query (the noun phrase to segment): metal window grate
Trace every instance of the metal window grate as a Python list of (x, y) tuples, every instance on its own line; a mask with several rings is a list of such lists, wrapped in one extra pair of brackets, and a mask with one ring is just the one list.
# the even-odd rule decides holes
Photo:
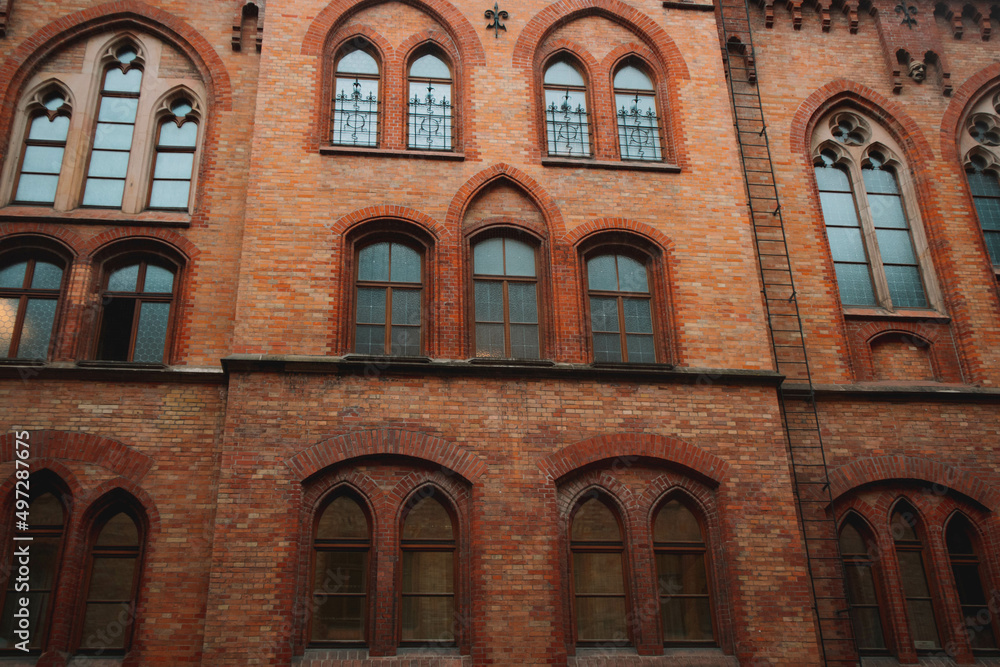
[(548, 152), (550, 156), (569, 156), (574, 157), (581, 156), (590, 157), (589, 115), (585, 107), (578, 103), (574, 106), (571, 100), (571, 93), (567, 90), (560, 103), (550, 102), (546, 110), (548, 142)]
[(652, 109), (648, 108), (643, 112), (638, 102), (640, 98), (636, 95), (636, 102), (632, 104), (630, 108), (622, 107), (617, 111), (619, 136), (621, 151), (621, 159), (626, 160), (661, 161), (660, 119)]
[(335, 97), (331, 143), (337, 145), (345, 145), (367, 147), (378, 147), (378, 122), (380, 102), (373, 93), (362, 94), (360, 81), (355, 80), (351, 94), (342, 91)]
[(435, 97), (433, 85), (429, 82), (427, 88), (427, 92), (422, 99), (415, 94), (409, 101), (409, 112), (408, 145), (410, 149), (448, 151), (452, 150), (452, 104), (445, 96), (439, 100)]

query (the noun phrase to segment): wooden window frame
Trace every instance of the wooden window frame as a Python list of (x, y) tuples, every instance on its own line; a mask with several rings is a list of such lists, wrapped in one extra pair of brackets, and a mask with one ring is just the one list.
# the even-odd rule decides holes
[[(867, 565), (870, 569), (876, 600), (875, 608), (877, 613), (885, 645), (885, 649), (858, 649), (861, 656), (889, 656), (893, 655), (896, 642), (892, 624), (886, 617), (889, 608), (885, 593), (885, 583), (879, 562), (868, 554), (846, 554), (840, 553), (845, 573), (849, 564)], [(864, 539), (868, 538), (866, 544), (876, 544), (874, 532), (863, 518), (855, 512), (851, 511), (844, 516), (839, 525), (837, 532), (838, 544), (841, 532), (849, 522)], [(852, 602), (845, 580), (845, 596), (847, 600), (850, 614), (855, 607), (862, 607), (871, 608), (872, 605), (859, 605)], [(854, 621), (851, 613), (852, 630)]]
[[(420, 153), (451, 153), (459, 151), (459, 93), (455, 63), (451, 54), (438, 44), (432, 42), (423, 44), (411, 52), (405, 61), (405, 68), (402, 78), (404, 89), (402, 97), (403, 101), (402, 143), (404, 150)], [(449, 122), (449, 145), (445, 148), (422, 148), (410, 145), (411, 104), (409, 95), (411, 84), (424, 82), (429, 85), (440, 84), (450, 86), (451, 92)], [(433, 77), (413, 77), (410, 72), (414, 62), (426, 55), (432, 55), (441, 61), (449, 69), (450, 79)]]
[[(982, 538), (974, 522), (961, 511), (955, 511), (948, 517), (943, 527), (943, 534), (945, 549), (951, 574), (951, 582), (955, 587), (955, 598), (958, 602), (961, 618), (966, 619), (964, 608), (971, 605), (963, 605), (959, 592), (960, 588), (959, 583), (954, 574), (954, 567), (956, 563), (976, 566), (983, 592), (986, 608), (991, 604), (988, 593), (992, 588), (989, 568), (980, 555), (984, 551)], [(968, 533), (973, 549), (973, 554), (953, 554), (948, 546), (947, 533), (955, 520), (964, 520), (968, 528)], [(970, 650), (975, 657), (1000, 657), (1000, 614), (991, 611), (988, 622), (993, 632), (994, 641), (997, 647), (992, 649), (973, 648), (970, 641)]]
[[(66, 289), (71, 266), (69, 261), (61, 255), (48, 249), (35, 246), (21, 248), (0, 254), (0, 267), (4, 267), (24, 261), (28, 263), (23, 283), (21, 288), (0, 288), (0, 298), (18, 298), (19, 302), (11, 339), (7, 354), (3, 359), (18, 359), (10, 354), (19, 348), (28, 301), (34, 298), (56, 300), (53, 324), (45, 360), (50, 358), (56, 345), (56, 334), (59, 328), (60, 317), (63, 306), (63, 294)], [(22, 286), (26, 284), (30, 286), (36, 263), (40, 260), (59, 265), (63, 269), (59, 289), (36, 289)]]
[[(611, 70), (610, 87), (614, 111), (615, 144), (618, 151), (617, 159), (627, 163), (636, 162), (640, 164), (647, 163), (663, 163), (666, 159), (666, 134), (658, 83), (652, 67), (643, 59), (637, 55), (631, 54), (616, 62)], [(653, 159), (635, 158), (626, 158), (621, 145), (621, 122), (618, 116), (617, 99), (618, 94), (640, 95), (652, 98), (657, 120), (656, 126), (659, 142), (658, 151), (659, 155)], [(652, 84), (652, 90), (617, 88), (614, 84), (614, 78), (621, 69), (630, 66), (640, 70), (649, 78)]]
[[(933, 557), (932, 550), (927, 547), (924, 532), (924, 519), (906, 499), (901, 499), (894, 503), (889, 512), (889, 534), (893, 544), (893, 553), (896, 563), (900, 599), (902, 603), (902, 615), (906, 620), (911, 645), (917, 655), (929, 655), (943, 650), (949, 637), (944, 633), (948, 629), (942, 626), (942, 621), (946, 621), (942, 616), (940, 609), (935, 609), (935, 600), (939, 598), (937, 582), (933, 575), (933, 569), (931, 561)], [(932, 648), (917, 648), (913, 633), (913, 627), (910, 619), (909, 600), (926, 601), (930, 603), (935, 628), (939, 645)], [(921, 562), (922, 570), (928, 592), (928, 597), (911, 597), (906, 594), (903, 582), (904, 578), (899, 556), (902, 553), (919, 553)], [(896, 539), (892, 532), (892, 524), (897, 513), (906, 513), (908, 510), (916, 522), (909, 525), (917, 537), (916, 541)]]

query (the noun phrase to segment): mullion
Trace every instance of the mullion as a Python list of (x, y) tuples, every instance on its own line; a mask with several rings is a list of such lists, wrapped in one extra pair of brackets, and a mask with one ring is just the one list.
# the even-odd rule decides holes
[[(141, 312), (142, 298), (138, 296), (135, 300), (135, 304), (131, 329), (128, 354), (127, 357), (130, 362), (133, 359), (135, 343), (138, 333), (139, 320)], [(145, 279), (147, 262), (143, 261), (140, 264), (136, 280), (136, 291), (141, 294), (145, 284)]]

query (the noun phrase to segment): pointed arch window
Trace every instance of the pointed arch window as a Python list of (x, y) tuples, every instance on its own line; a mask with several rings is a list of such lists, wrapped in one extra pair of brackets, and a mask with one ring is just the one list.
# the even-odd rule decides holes
[(934, 608), (934, 599), (928, 575), (924, 546), (918, 532), (919, 520), (916, 511), (905, 502), (899, 502), (892, 514), (890, 524), (909, 625), (914, 647), (918, 652), (936, 650), (941, 648), (939, 627)]
[(400, 542), (401, 550), (401, 640), (404, 645), (413, 643), (451, 645), (457, 643), (454, 620), (456, 608), (456, 537), (452, 517), (439, 500), (432, 495), (426, 495), (413, 504), (404, 517)]
[(42, 98), (39, 106), (32, 115), (26, 137), (14, 199), (15, 203), (24, 203), (49, 205), (54, 204), (66, 146), (70, 121), (70, 110), (64, 92), (53, 90)]
[(990, 261), (997, 276), (1000, 280), (1000, 93), (995, 87), (969, 103), (969, 109), (964, 119), (958, 143), (961, 154), (965, 156), (965, 168), (978, 219), (982, 230)]
[(706, 564), (707, 549), (699, 522), (690, 509), (678, 500), (672, 499), (663, 505), (657, 513), (653, 528), (653, 535), (664, 644), (695, 645), (714, 645), (714, 637), (709, 579)]
[(333, 120), (331, 130), (332, 144), (375, 148), (379, 145), (380, 89), (380, 74), (378, 62), (367, 48), (353, 47), (344, 51), (337, 61), (335, 83)]
[(371, 531), (367, 517), (358, 501), (349, 494), (341, 494), (332, 499), (320, 512), (316, 521), (313, 548), (312, 593), (314, 610), (310, 620), (310, 639), (312, 644), (343, 643), (363, 644), (367, 638), (369, 570), (369, 556), (371, 545)]
[(593, 338), (594, 362), (656, 363), (656, 354), (652, 314), (652, 300), (646, 263), (629, 254), (611, 253), (590, 256), (586, 261), (591, 331)]
[(988, 168), (988, 163), (982, 157), (973, 156), (966, 173), (991, 262), (996, 267), (1000, 267), (1000, 180), (996, 168)]
[(869, 533), (864, 526), (855, 516), (851, 516), (842, 525), (839, 534), (839, 543), (846, 579), (846, 588), (855, 637), (859, 650), (864, 654), (886, 654), (888, 650), (885, 633), (883, 628), (873, 559), (867, 544), (874, 542), (863, 537)]
[(473, 272), (475, 319), (475, 339), (476, 357), (535, 359), (540, 358), (537, 275), (537, 248), (523, 241), (508, 237), (496, 237), (479, 241), (473, 247)]
[(451, 70), (444, 60), (435, 53), (425, 53), (413, 60), (409, 67), (408, 74), (409, 93), (407, 135), (409, 148), (423, 150), (449, 151), (453, 149), (453, 113), (454, 109), (453, 80)]
[(628, 608), (625, 578), (625, 550), (619, 521), (608, 505), (595, 496), (584, 501), (573, 515), (570, 532), (571, 569), (574, 591), (573, 595), (577, 645), (583, 646), (604, 643), (628, 644), (629, 640), (626, 618)]
[(0, 259), (0, 357), (24, 359), (47, 359), (63, 282), (65, 263), (62, 259), (51, 253), (37, 251), (28, 259), (19, 259), (9, 254)]
[(997, 614), (990, 611), (982, 574), (983, 570), (976, 544), (973, 527), (967, 518), (957, 513), (948, 523), (946, 534), (946, 543), (952, 571), (971, 648), (975, 653), (997, 655)]
[(622, 160), (657, 161), (662, 160), (660, 121), (657, 111), (654, 83), (644, 69), (638, 63), (626, 62), (618, 68), (614, 75), (613, 82), (617, 119), (620, 155)]
[[(87, 568), (87, 584), (78, 644), (80, 653), (125, 653), (131, 647), (137, 598), (141, 576), (143, 533), (140, 523), (130, 510), (116, 505), (103, 512), (96, 523), (96, 537), (90, 551)], [(112, 633), (105, 630), (112, 625), (123, 627), (122, 633)]]
[(193, 101), (183, 96), (174, 100), (170, 105), (167, 117), (160, 122), (155, 149), (154, 167), (148, 205), (149, 209), (163, 209), (184, 210), (188, 209), (198, 135), (198, 125), (197, 116), (193, 114)]
[(566, 59), (557, 59), (546, 67), (543, 78), (547, 144), (548, 155), (564, 157), (588, 157), (592, 155), (586, 83), (583, 76), (577, 66)]
[(161, 257), (153, 256), (138, 258), (133, 256), (111, 263), (104, 279), (102, 297), (103, 308), (96, 348), (96, 359), (100, 360), (142, 363), (163, 363), (166, 357), (166, 347), (171, 324), (171, 313), (177, 285), (177, 266)]

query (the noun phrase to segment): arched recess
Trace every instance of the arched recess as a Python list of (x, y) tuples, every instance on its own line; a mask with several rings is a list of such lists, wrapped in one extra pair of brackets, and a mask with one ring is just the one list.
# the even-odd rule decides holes
[(285, 463), (299, 480), (305, 480), (327, 467), (349, 459), (369, 456), (392, 455), (424, 460), (441, 466), (444, 472), (450, 471), (459, 475), (472, 485), (486, 472), (486, 464), (482, 459), (461, 447), (442, 439), (423, 433), (398, 429), (378, 429), (350, 433), (326, 439), (286, 459)]
[(572, 246), (578, 246), (581, 242), (598, 233), (620, 231), (638, 235), (647, 239), (653, 244), (663, 249), (670, 256), (674, 247), (673, 241), (661, 232), (648, 224), (620, 217), (606, 217), (596, 219), (578, 226), (563, 236), (565, 244)]
[(716, 488), (725, 479), (730, 465), (720, 458), (696, 446), (678, 439), (654, 434), (626, 433), (592, 437), (568, 446), (543, 458), (538, 465), (544, 475), (555, 483), (570, 473), (599, 461), (615, 460), (611, 470), (632, 465), (644, 458), (661, 460), (681, 467), (711, 488)]
[(921, 481), (927, 483), (933, 492), (952, 490), (968, 497), (991, 511), (1000, 510), (1000, 492), (977, 476), (949, 465), (925, 458), (905, 456), (885, 456), (858, 459), (830, 471), (829, 475), (831, 494), (835, 502), (842, 496), (858, 487), (877, 482), (897, 480)]
[(554, 200), (540, 184), (523, 171), (506, 163), (497, 163), (481, 171), (470, 178), (458, 189), (449, 206), (444, 225), (449, 229), (454, 229), (460, 226), (469, 205), (482, 189), (498, 179), (505, 179), (526, 193), (544, 216), (551, 238), (559, 238), (565, 234), (565, 226), (560, 212)]
[[(97, 435), (53, 430), (31, 430), (29, 439), (31, 459), (47, 458), (62, 461), (77, 461), (103, 467), (136, 485), (148, 472), (155, 462), (152, 458), (119, 441)], [(11, 432), (0, 437), (0, 462), (9, 462), (16, 459), (16, 432)]]
[(449, 227), (442, 225), (429, 216), (417, 210), (402, 206), (392, 205), (375, 205), (356, 210), (340, 218), (329, 227), (335, 238), (348, 233), (357, 226), (369, 221), (384, 219), (398, 219), (422, 227), (437, 240), (449, 237)]
[[(137, 0), (123, 0), (98, 5), (64, 16), (43, 27), (19, 44), (0, 66), (0, 80), (8, 82), (0, 102), (6, 108), (13, 108), (23, 93), (23, 88), (38, 63), (71, 40), (110, 30), (136, 30), (150, 33), (177, 46), (195, 63), (209, 92), (208, 104), (218, 110), (227, 111), (232, 109), (232, 92), (228, 71), (212, 44), (190, 25), (175, 15)], [(0, 117), (0, 137), (8, 138), (14, 116), (9, 114)], [(205, 145), (212, 145), (211, 136), (215, 131), (210, 129)], [(218, 127), (209, 117), (213, 127)]]
[(58, 245), (65, 249), (66, 253), (75, 259), (81, 255), (85, 242), (83, 238), (74, 232), (64, 227), (55, 226), (48, 224), (41, 224), (32, 222), (12, 224), (8, 223), (0, 224), (0, 250), (5, 250), (8, 245), (14, 246), (22, 236), (27, 240), (38, 238), (48, 239), (50, 243)]

